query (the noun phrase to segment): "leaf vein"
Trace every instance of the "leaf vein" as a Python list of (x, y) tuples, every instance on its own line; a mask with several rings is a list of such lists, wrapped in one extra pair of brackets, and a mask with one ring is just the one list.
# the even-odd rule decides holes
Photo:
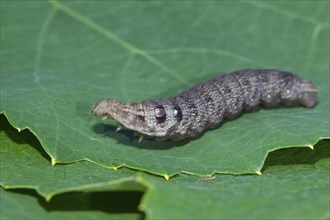
[(166, 73), (183, 83), (185, 85), (191, 86), (191, 82), (190, 84), (186, 79), (182, 77), (178, 74), (174, 72), (155, 58), (153, 57), (145, 51), (134, 46), (110, 31), (106, 29), (92, 21), (88, 19), (82, 15), (70, 9), (59, 2), (55, 0), (50, 0), (50, 3), (56, 8), (62, 11), (88, 27), (96, 31), (117, 43), (128, 50), (129, 51), (134, 54), (138, 54), (140, 55), (150, 62), (157, 66)]

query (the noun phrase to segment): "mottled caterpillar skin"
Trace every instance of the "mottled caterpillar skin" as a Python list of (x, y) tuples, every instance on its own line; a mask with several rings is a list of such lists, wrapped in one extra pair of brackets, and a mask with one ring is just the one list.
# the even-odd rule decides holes
[(165, 139), (178, 140), (188, 138), (195, 138), (201, 135), (205, 130), (216, 127), (225, 119), (234, 119), (243, 111), (249, 112), (257, 110), (261, 106), (272, 107), (280, 105), (302, 105), (308, 108), (315, 106), (317, 99), (317, 88), (309, 81), (304, 80), (293, 73), (281, 71), (274, 69), (255, 70), (247, 69), (224, 75), (220, 75), (206, 82), (200, 83), (176, 96), (165, 99), (151, 99), (135, 103), (123, 104), (113, 99), (104, 99), (97, 102), (92, 109), (94, 115), (101, 115), (115, 120), (120, 123), (120, 128), (124, 128), (135, 131), (142, 136), (151, 137), (158, 139)]

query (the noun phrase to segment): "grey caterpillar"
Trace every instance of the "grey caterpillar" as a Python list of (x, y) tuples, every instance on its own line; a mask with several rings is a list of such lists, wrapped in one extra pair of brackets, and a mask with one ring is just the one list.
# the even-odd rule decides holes
[(95, 104), (92, 110), (93, 114), (116, 120), (119, 124), (119, 129), (123, 128), (135, 131), (142, 137), (144, 136), (158, 139), (164, 139), (179, 140), (187, 138), (195, 138), (199, 136), (206, 130), (217, 127), (224, 119), (233, 119), (237, 117), (244, 111), (249, 112), (256, 111), (260, 106), (273, 107), (280, 105), (301, 105), (305, 107), (310, 108), (316, 105), (318, 92), (315, 86), (309, 81), (303, 79), (293, 73), (272, 69), (246, 69), (223, 75), (219, 75), (208, 81), (198, 84), (176, 96), (165, 99), (152, 99), (134, 103), (123, 104), (116, 100), (112, 99), (102, 99)]

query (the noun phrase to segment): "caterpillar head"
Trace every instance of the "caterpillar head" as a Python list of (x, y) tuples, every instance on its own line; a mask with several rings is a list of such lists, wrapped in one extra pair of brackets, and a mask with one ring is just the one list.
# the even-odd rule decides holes
[(98, 116), (102, 116), (113, 119), (119, 123), (121, 127), (134, 131), (143, 136), (156, 138), (159, 139), (172, 139), (171, 136), (172, 132), (182, 119), (182, 114), (181, 110), (179, 106), (174, 106), (170, 101), (166, 100), (148, 100), (140, 102), (124, 104), (114, 99), (104, 99), (97, 102), (94, 106), (92, 110), (93, 114)]

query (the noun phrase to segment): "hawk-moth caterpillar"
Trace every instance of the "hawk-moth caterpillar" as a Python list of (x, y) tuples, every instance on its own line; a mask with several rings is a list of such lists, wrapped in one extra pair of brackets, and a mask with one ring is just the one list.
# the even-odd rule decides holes
[(217, 127), (223, 119), (233, 119), (237, 117), (244, 111), (250, 112), (257, 110), (260, 106), (271, 107), (282, 105), (302, 105), (308, 108), (315, 106), (318, 93), (316, 87), (309, 81), (305, 80), (290, 72), (281, 71), (276, 69), (246, 69), (223, 75), (219, 75), (208, 81), (198, 84), (176, 96), (165, 99), (152, 99), (134, 103), (123, 104), (114, 99), (102, 99), (95, 104), (92, 110), (94, 115), (101, 115), (115, 120), (120, 124), (118, 129), (125, 128), (136, 132), (141, 136), (150, 137), (158, 139), (165, 139), (178, 140), (188, 138), (195, 138), (201, 135), (205, 130)]

